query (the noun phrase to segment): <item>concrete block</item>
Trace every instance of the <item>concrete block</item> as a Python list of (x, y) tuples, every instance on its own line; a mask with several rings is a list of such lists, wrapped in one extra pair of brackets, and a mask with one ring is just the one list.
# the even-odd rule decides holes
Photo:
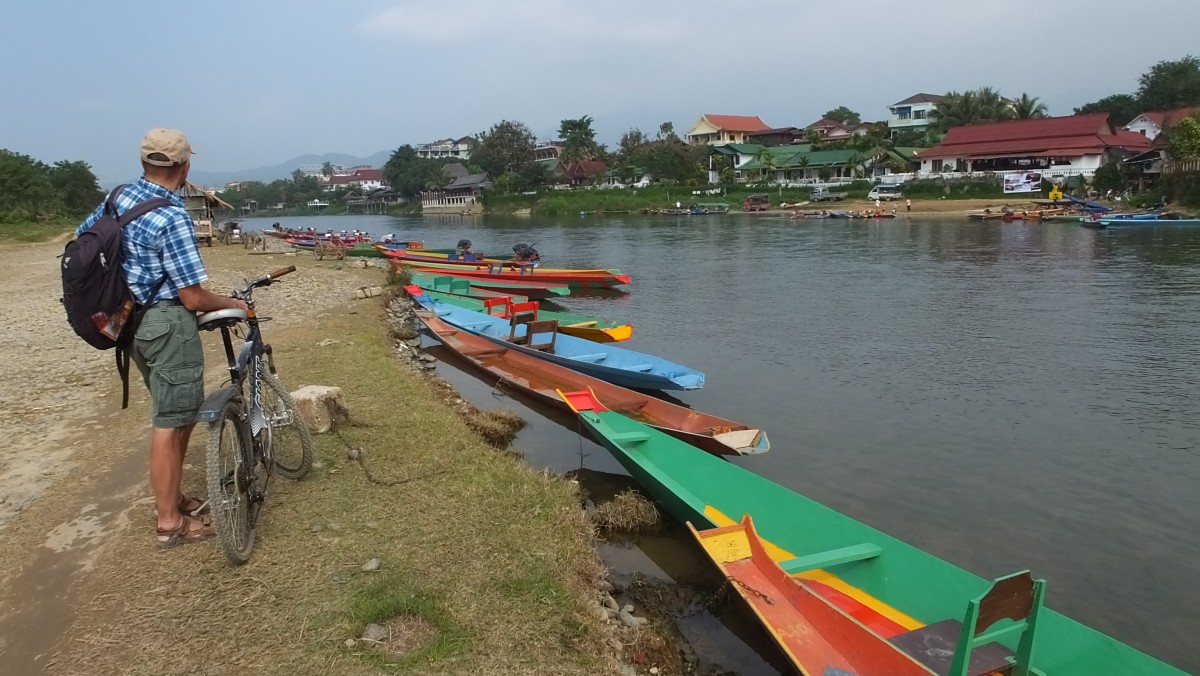
[(311, 433), (317, 434), (331, 432), (340, 423), (348, 420), (348, 412), (341, 387), (310, 385), (290, 393)]

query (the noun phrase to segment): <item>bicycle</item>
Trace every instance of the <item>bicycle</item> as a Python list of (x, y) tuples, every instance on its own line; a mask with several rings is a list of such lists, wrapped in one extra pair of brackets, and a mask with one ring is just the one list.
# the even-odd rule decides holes
[[(288, 392), (277, 378), (271, 346), (263, 341), (260, 323), (268, 319), (256, 316), (253, 294), (255, 288), (268, 286), (297, 268), (289, 265), (248, 283), (243, 289), (233, 291), (231, 295), (246, 302), (251, 310), (226, 309), (205, 313), (198, 317), (199, 328), (208, 331), (220, 329), (229, 371), (229, 384), (210, 394), (203, 403), (197, 419), (209, 424), (206, 460), (210, 510), (220, 546), (231, 565), (241, 565), (249, 559), (255, 539), (255, 530), (266, 496), (269, 479), (276, 471), (281, 477), (299, 480), (311, 470), (313, 455), (311, 435)], [(236, 357), (232, 338), (236, 335), (244, 342)]]

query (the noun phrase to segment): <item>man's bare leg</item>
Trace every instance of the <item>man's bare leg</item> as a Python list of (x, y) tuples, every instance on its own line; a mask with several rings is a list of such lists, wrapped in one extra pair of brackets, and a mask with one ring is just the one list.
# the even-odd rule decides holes
[[(182, 476), (183, 454), (192, 425), (179, 428), (153, 428), (151, 440), (149, 468), (150, 479), (155, 499), (158, 530), (178, 528), (183, 516), (179, 510), (181, 495), (180, 488)], [(183, 440), (182, 450), (180, 444)]]

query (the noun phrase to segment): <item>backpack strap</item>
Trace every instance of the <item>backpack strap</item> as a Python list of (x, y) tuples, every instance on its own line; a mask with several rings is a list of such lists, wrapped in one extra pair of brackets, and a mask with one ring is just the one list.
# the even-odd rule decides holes
[(109, 194), (104, 203), (104, 212), (114, 218), (117, 218), (116, 201), (117, 198), (120, 194), (128, 185), (126, 184), (122, 184), (113, 189)]

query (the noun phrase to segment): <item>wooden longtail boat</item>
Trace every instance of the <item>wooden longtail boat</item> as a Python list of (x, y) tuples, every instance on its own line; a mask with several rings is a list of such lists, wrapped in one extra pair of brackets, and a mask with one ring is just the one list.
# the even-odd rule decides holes
[[(450, 276), (457, 279), (465, 279), (473, 287), (499, 292), (506, 295), (512, 294), (525, 296), (530, 299), (542, 299), (570, 295), (571, 287), (565, 283), (528, 279), (507, 279), (495, 280), (461, 276), (456, 271), (440, 269), (410, 268), (410, 273), (415, 279), (419, 275), (431, 278), (443, 276)], [(403, 266), (408, 266), (408, 263), (392, 260), (391, 264), (395, 270)]]
[(1134, 227), (1157, 226), (1167, 225), (1174, 226), (1195, 226), (1200, 225), (1200, 219), (1178, 218), (1141, 217), (1135, 218), (1114, 218), (1102, 217), (1098, 221), (1101, 227)]
[[(690, 522), (700, 530), (733, 525), (738, 515), (749, 514), (765, 550), (792, 577), (881, 638), (913, 654), (923, 644), (946, 660), (957, 653), (957, 620), (971, 620), (970, 611), (982, 617), (981, 607), (993, 589), (1002, 588), (1021, 575), (990, 582), (733, 464), (701, 453), (669, 436), (606, 408), (588, 391), (562, 394), (589, 430), (645, 488), (681, 522)], [(1041, 599), (1033, 597), (1027, 605), (1024, 631), (1007, 632), (1022, 623), (1006, 621), (970, 638), (976, 642), (997, 641), (1009, 651), (1021, 649), (1020, 638), (1033, 631), (1032, 666), (1047, 676), (1091, 676), (1095, 674), (1137, 674), (1141, 676), (1184, 676), (1181, 671), (1047, 608), (1035, 613)], [(972, 655), (987, 656), (992, 648), (976, 647)]]
[(414, 284), (427, 291), (436, 291), (440, 293), (481, 300), (503, 298), (510, 298), (514, 304), (529, 301), (528, 297), (491, 290), (472, 285), (469, 280), (455, 278), (451, 276), (434, 276), (413, 271), (409, 274)]
[(495, 343), (466, 331), (457, 329), (437, 318), (435, 314), (427, 310), (418, 310), (417, 315), (444, 346), (470, 362), (473, 366), (543, 402), (570, 410), (556, 393), (557, 389), (585, 389), (599, 393), (612, 404), (614, 409), (714, 455), (744, 455), (764, 453), (771, 448), (766, 433), (735, 422), (686, 408), (652, 396), (617, 386), (579, 372)]
[(928, 676), (931, 672), (914, 659), (896, 648), (818, 593), (802, 580), (792, 577), (769, 554), (764, 543), (756, 534), (750, 517), (746, 514), (740, 524), (699, 531), (690, 522), (687, 527), (709, 557), (751, 609), (786, 656), (802, 674), (876, 674), (892, 676)]
[(483, 300), (430, 290), (420, 287), (414, 294), (411, 289), (409, 294), (418, 295), (422, 292), (433, 300), (506, 319), (510, 318), (514, 312), (531, 311), (535, 313), (535, 319), (554, 320), (558, 322), (558, 332), (598, 343), (607, 343), (624, 341), (632, 336), (633, 328), (631, 324), (623, 324), (613, 320), (599, 319), (567, 312), (546, 310), (538, 307), (536, 301), (532, 301), (532, 308), (528, 307), (530, 302), (513, 301), (506, 297)]
[[(528, 330), (531, 324), (513, 324), (508, 320), (437, 302), (423, 294), (414, 296), (414, 300), (424, 308), (435, 312), (439, 318), (454, 326), (485, 338), (503, 347), (514, 349), (623, 387), (652, 390), (694, 390), (703, 388), (705, 378), (704, 373), (656, 356), (617, 347), (611, 344), (602, 345), (568, 335), (556, 334), (554, 328)], [(545, 343), (546, 335), (551, 339)], [(534, 341), (541, 336), (542, 341)]]
[(590, 289), (608, 289), (631, 282), (630, 278), (616, 270), (590, 269), (592, 270), (542, 268), (526, 264), (518, 265), (510, 263), (500, 263), (488, 265), (466, 266), (408, 260), (398, 261), (416, 268), (475, 279), (501, 281), (551, 282), (568, 284), (571, 288)]

